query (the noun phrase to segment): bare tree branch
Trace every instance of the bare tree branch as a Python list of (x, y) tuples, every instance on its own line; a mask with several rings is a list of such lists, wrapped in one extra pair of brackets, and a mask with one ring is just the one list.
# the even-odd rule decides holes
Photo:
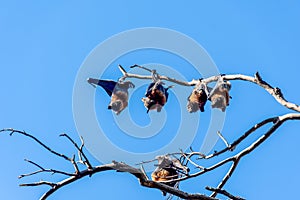
[[(69, 178), (55, 184), (51, 184), (52, 188), (45, 193), (44, 194), (40, 199), (40, 200), (44, 200), (60, 188), (86, 176), (90, 176), (93, 174), (105, 171), (114, 170), (118, 171), (119, 172), (127, 172), (135, 176), (139, 181), (141, 185), (146, 187), (160, 189), (177, 196), (186, 199), (192, 199), (211, 200), (215, 200), (216, 198), (209, 197), (205, 195), (199, 194), (189, 194), (185, 192), (183, 192), (174, 188), (161, 183), (148, 180), (148, 179), (140, 169), (134, 168), (124, 163), (117, 162), (113, 161), (115, 162), (108, 164), (94, 167), (92, 170), (85, 170), (81, 172), (75, 176)], [(39, 185), (39, 181), (38, 183), (28, 184), (23, 184), (20, 186), (35, 186)], [(40, 185), (45, 184), (45, 182), (41, 182)]]
[[(10, 128), (6, 128), (8, 129), (4, 129), (0, 130), (0, 132), (4, 132), (6, 131), (10, 132), (10, 135), (13, 135), (14, 133), (18, 133), (32, 139), (47, 150), (53, 154), (63, 158), (68, 161), (71, 162), (75, 170), (75, 173), (79, 173), (80, 170), (79, 169), (77, 164), (75, 160), (75, 155), (72, 156), (72, 158), (70, 158), (63, 154), (57, 152), (53, 150), (38, 139), (32, 135), (27, 133), (24, 131), (17, 130)], [(72, 139), (66, 134), (61, 134), (61, 136), (68, 138), (79, 152), (85, 159), (86, 160), (82, 161), (87, 167), (89, 169), (93, 168), (92, 167), (89, 161), (83, 151), (81, 150), (83, 146), (82, 147), (80, 147), (75, 143), (73, 139)], [(30, 161), (31, 164), (33, 164), (42, 169), (41, 166), (37, 165), (37, 164)], [(36, 172), (33, 174), (39, 173), (41, 172)], [(64, 173), (67, 174), (72, 174), (70, 173)], [(83, 145), (83, 143), (81, 144)]]
[[(272, 87), (271, 85), (264, 81), (262, 79), (258, 72), (257, 71), (254, 77), (253, 77), (240, 74), (228, 75), (222, 75), (223, 79), (226, 80), (241, 80), (251, 82), (256, 84), (263, 88), (271, 95), (277, 100), (277, 102), (286, 107), (289, 109), (299, 112), (300, 112), (300, 106), (294, 103), (289, 102), (284, 98), (282, 93), (280, 89), (277, 87)], [(189, 82), (185, 81), (178, 80), (167, 76), (159, 75), (159, 79), (169, 81), (180, 85), (187, 86), (195, 86), (200, 80), (195, 80), (195, 79)], [(135, 74), (127, 73), (123, 67), (119, 65), (119, 67), (125, 79), (126, 78), (148, 79), (152, 79), (152, 76), (146, 76)], [(209, 83), (218, 81), (218, 80), (220, 76), (216, 75), (217, 76), (213, 76), (206, 78), (201, 79), (201, 83), (202, 82), (207, 84)]]
[(183, 156), (187, 161), (186, 166), (188, 162), (189, 163), (190, 163), (196, 167), (196, 168), (204, 170), (205, 168), (204, 167), (197, 164), (193, 161), (191, 159), (191, 154), (188, 154), (188, 155), (185, 153), (181, 151), (182, 158)]
[(13, 135), (14, 133), (18, 133), (25, 136), (30, 138), (37, 142), (39, 144), (47, 150), (55, 155), (56, 155), (65, 159), (66, 160), (71, 161), (71, 158), (68, 157), (63, 154), (61, 154), (53, 150), (47, 146), (42, 142), (32, 135), (28, 134), (24, 131), (17, 130), (12, 128), (8, 128), (0, 130), (0, 132), (4, 132), (6, 131), (10, 132), (10, 135)]
[(212, 154), (206, 156), (202, 154), (201, 157), (207, 159), (217, 156), (225, 152), (233, 149), (244, 140), (251, 134), (260, 128), (267, 124), (272, 122), (273, 123), (279, 118), (277, 117), (273, 117), (264, 120), (256, 124), (252, 127), (236, 140), (227, 147), (219, 151), (215, 152)]
[[(218, 136), (219, 136), (224, 143), (226, 147), (229, 147), (229, 143), (227, 141), (221, 133), (220, 131), (217, 131)], [(231, 150), (233, 150), (232, 148)]]
[[(147, 187), (159, 189), (182, 198), (189, 199), (214, 199), (218, 192), (213, 192), (210, 198), (205, 195), (199, 194), (189, 194), (164, 184), (169, 181), (161, 182), (150, 181), (142, 170), (129, 166), (124, 163), (116, 162), (114, 161), (113, 163), (99, 166), (89, 169), (81, 171), (78, 170), (76, 174), (70, 174), (69, 173), (70, 177), (57, 183), (53, 183), (45, 181), (42, 181), (34, 183), (21, 184), (21, 186), (29, 186), (48, 185), (52, 187), (40, 198), (45, 199), (60, 188), (85, 176), (90, 176), (95, 173), (111, 170), (115, 170), (121, 172), (126, 172), (130, 173), (139, 179), (141, 185)], [(262, 136), (259, 139), (239, 153), (234, 156), (225, 159), (210, 167), (202, 168), (199, 172), (182, 177), (177, 179), (173, 179), (172, 181), (181, 181), (198, 176), (213, 170), (229, 162), (233, 162), (231, 167), (220, 183), (216, 189), (221, 189), (226, 183), (229, 179), (236, 168), (241, 158), (251, 152), (255, 149), (261, 144), (287, 120), (300, 120), (300, 114), (296, 113), (291, 113), (285, 115), (274, 118), (273, 117), (271, 121), (274, 122), (274, 119), (277, 119), (273, 126)], [(31, 161), (30, 163), (32, 163), (43, 171), (54, 172), (58, 172), (58, 170), (47, 170), (35, 163)], [(271, 120), (266, 120), (258, 125), (254, 126), (254, 130), (249, 129), (253, 132), (261, 126), (269, 122)], [(12, 129), (2, 129), (0, 132), (7, 131), (12, 131), (20, 133), (24, 133), (24, 131), (20, 131)], [(44, 147), (45, 145), (37, 139), (34, 140), (40, 144)], [(22, 134), (31, 138), (29, 134)], [(38, 172), (34, 172), (31, 174), (40, 173)], [(58, 156), (62, 154), (57, 153)], [(50, 152), (53, 153), (52, 149)], [(67, 173), (64, 175), (68, 175)]]
[[(22, 175), (19, 177), (30, 176), (38, 173), (45, 172), (60, 173), (65, 175), (69, 175), (70, 177), (63, 180), (57, 183), (54, 183), (45, 181), (41, 181), (33, 183), (28, 183), (20, 184), (20, 186), (30, 186), (49, 185), (51, 188), (46, 192), (44, 194), (40, 199), (43, 200), (45, 199), (62, 187), (80, 179), (86, 176), (90, 176), (93, 174), (98, 173), (103, 171), (114, 170), (121, 172), (127, 172), (133, 175), (139, 179), (141, 185), (146, 187), (159, 189), (182, 198), (189, 199), (196, 199), (213, 200), (216, 198), (212, 198), (205, 195), (199, 194), (189, 194), (185, 192), (181, 191), (177, 189), (161, 183), (149, 180), (145, 173), (141, 170), (130, 166), (124, 163), (113, 161), (113, 163), (94, 167), (81, 171), (78, 168), (75, 162), (75, 156), (69, 161), (74, 165), (75, 169), (75, 174), (64, 172), (57, 170), (50, 169), (50, 170), (44, 168), (36, 163), (32, 161), (26, 161), (40, 168), (40, 170), (27, 174)], [(52, 150), (39, 140), (29, 134), (24, 134), (24, 131), (20, 131), (13, 129), (2, 129), (0, 132), (5, 132), (5, 131), (21, 133), (21, 134), (31, 138), (35, 138), (34, 140), (39, 144), (44, 147), (52, 153), (55, 152)], [(77, 145), (74, 145), (77, 150), (78, 145), (74, 142)], [(57, 156), (62, 154), (56, 153)]]
[(75, 170), (75, 172), (77, 175), (80, 171), (78, 166), (75, 160), (75, 154), (74, 154), (71, 160), (71, 162)]
[[(248, 147), (236, 155), (231, 158), (233, 158), (233, 162), (231, 167), (226, 174), (223, 179), (219, 184), (217, 188), (217, 189), (221, 189), (226, 183), (229, 179), (235, 170), (241, 158), (248, 154), (254, 150), (261, 144), (277, 130), (285, 121), (290, 120), (300, 120), (300, 114), (296, 113), (291, 113), (289, 114), (288, 114), (278, 117), (278, 119), (270, 129), (263, 135)], [(214, 197), (217, 195), (217, 192), (213, 192), (211, 196)]]
[[(198, 80), (193, 80), (189, 82), (178, 80), (167, 76), (159, 75), (158, 75), (160, 80), (163, 80), (172, 82), (180, 85), (187, 86), (194, 86), (200, 81)], [(140, 75), (136, 74), (127, 73), (124, 68), (120, 65), (119, 64), (119, 68), (122, 73), (124, 78), (131, 78), (144, 79), (148, 79), (152, 80), (153, 77), (149, 75), (149, 76)]]
[(53, 187), (57, 186), (56, 185), (56, 183), (49, 182), (45, 181), (38, 181), (40, 182), (30, 183), (26, 183), (18, 185), (20, 186), (34, 186), (47, 185)]
[(245, 199), (241, 197), (235, 196), (226, 191), (227, 190), (222, 189), (218, 189), (210, 187), (207, 186), (206, 188), (207, 190), (215, 192), (223, 195), (228, 197), (232, 200), (245, 200)]
[[(83, 153), (82, 149), (84, 145), (83, 139), (81, 137), (82, 144), (80, 148), (77, 144), (78, 143), (74, 143), (76, 142), (68, 135), (64, 133), (65, 134), (61, 134), (60, 136), (65, 137), (73, 144), (78, 151), (79, 162), (81, 162), (86, 165), (88, 169), (92, 169), (92, 167), (84, 152)], [(85, 159), (83, 160), (82, 161), (82, 156)]]
[[(276, 101), (287, 108), (295, 111), (300, 112), (300, 106), (294, 103), (289, 102), (284, 98), (282, 93), (280, 89), (277, 87), (272, 87), (271, 85), (264, 81), (262, 79), (258, 72), (257, 71), (254, 77), (253, 77), (240, 74), (230, 75), (225, 75), (223, 76), (224, 80), (241, 80), (250, 82), (254, 83), (258, 85), (264, 89), (271, 95), (275, 98)], [(213, 76), (202, 80), (205, 81), (207, 83), (214, 82), (218, 80), (218, 76)]]
[(25, 159), (25, 161), (30, 163), (38, 167), (39, 168), (41, 169), (37, 171), (31, 173), (25, 174), (20, 175), (18, 178), (20, 178), (20, 179), (27, 176), (31, 176), (39, 173), (47, 172), (55, 174), (55, 173), (58, 174), (62, 174), (68, 176), (74, 176), (77, 174), (68, 173), (66, 172), (53, 169), (46, 169), (42, 167), (36, 163), (32, 161)]
[[(204, 169), (192, 174), (189, 174), (189, 176), (183, 177), (177, 179), (171, 180), (174, 181), (182, 181), (190, 178), (199, 176), (220, 167), (229, 162), (233, 162), (233, 163), (227, 174), (225, 175), (223, 179), (220, 183), (217, 189), (221, 189), (225, 184), (231, 176), (232, 174), (239, 162), (242, 157), (248, 154), (258, 147), (261, 144), (273, 133), (285, 122), (289, 120), (300, 120), (300, 113), (291, 113), (289, 114), (283, 115), (275, 118), (273, 119), (278, 119), (277, 120), (271, 128), (263, 135), (249, 146), (247, 147), (239, 153), (231, 157), (225, 159), (212, 166), (204, 168)], [(167, 183), (171, 181), (165, 181), (162, 183)], [(256, 128), (257, 129), (250, 131), (252, 132), (258, 129)], [(265, 125), (266, 121), (264, 121)], [(223, 151), (223, 153), (225, 152), (227, 151)], [(194, 154), (192, 155), (196, 155), (198, 154)]]

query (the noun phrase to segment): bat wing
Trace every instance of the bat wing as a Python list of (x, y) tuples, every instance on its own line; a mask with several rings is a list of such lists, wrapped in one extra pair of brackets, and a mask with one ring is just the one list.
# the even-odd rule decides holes
[(169, 88), (166, 88), (161, 85), (160, 84), (159, 90), (165, 95), (166, 101), (167, 102), (169, 94), (168, 91)]
[(165, 89), (166, 103), (168, 100), (168, 98), (169, 94), (167, 90), (169, 90), (167, 89), (169, 88)]
[(157, 88), (158, 90), (162, 92), (162, 93), (165, 97), (166, 98), (166, 102), (167, 102), (169, 94), (168, 91), (169, 88), (162, 87), (164, 86), (160, 84), (157, 86)]
[(155, 84), (154, 82), (150, 84), (149, 85), (146, 92), (145, 96), (148, 97), (151, 93), (152, 89)]
[(102, 80), (90, 78), (88, 80), (89, 83), (95, 84), (102, 87), (107, 93), (110, 96), (112, 96), (113, 91), (117, 83), (117, 82), (110, 80)]

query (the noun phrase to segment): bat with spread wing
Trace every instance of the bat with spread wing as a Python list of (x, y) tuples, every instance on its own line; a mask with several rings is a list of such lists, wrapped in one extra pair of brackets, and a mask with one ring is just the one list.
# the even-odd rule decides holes
[(102, 80), (91, 78), (87, 79), (88, 83), (100, 86), (104, 89), (111, 98), (111, 100), (108, 106), (108, 109), (112, 109), (117, 115), (121, 113), (128, 105), (128, 95), (129, 97), (128, 90), (129, 88), (133, 88), (135, 87), (133, 83), (129, 81), (119, 82), (114, 81), (110, 80)]

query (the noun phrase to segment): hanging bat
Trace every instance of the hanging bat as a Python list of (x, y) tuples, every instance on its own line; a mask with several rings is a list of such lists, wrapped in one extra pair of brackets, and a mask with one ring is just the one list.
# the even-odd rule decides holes
[(207, 86), (203, 83), (199, 85), (196, 85), (192, 92), (188, 98), (187, 110), (191, 113), (196, 112), (200, 109), (201, 112), (204, 112), (204, 107), (206, 103), (207, 99), (207, 95), (205, 87)]
[[(151, 175), (152, 180), (155, 181), (169, 181), (175, 179), (176, 179), (179, 177), (179, 173), (183, 173), (187, 174), (189, 172), (189, 168), (186, 168), (188, 167), (182, 165), (180, 161), (177, 159), (171, 159), (167, 156), (157, 156), (156, 158), (158, 161), (158, 165), (157, 167)], [(175, 182), (163, 183), (169, 186), (174, 187), (176, 186), (178, 182), (174, 181)], [(164, 191), (162, 191), (164, 196), (166, 196), (167, 193)]]
[(97, 85), (102, 87), (107, 93), (111, 98), (111, 100), (108, 106), (108, 109), (112, 109), (117, 115), (121, 113), (128, 105), (128, 90), (129, 88), (133, 88), (135, 87), (133, 83), (129, 81), (120, 82), (116, 82), (111, 80), (102, 80), (90, 78), (86, 81), (88, 81), (88, 83)]
[(226, 108), (229, 104), (230, 97), (229, 92), (229, 91), (231, 88), (231, 83), (228, 81), (224, 81), (223, 78), (220, 78), (217, 83), (216, 85), (211, 92), (208, 99), (212, 102), (211, 103), (212, 108), (217, 108), (221, 110), (223, 111), (221, 112), (225, 112)]
[(167, 102), (169, 93), (168, 94), (168, 89), (174, 86), (170, 86), (166, 88), (164, 87), (163, 86), (164, 83), (160, 80), (160, 75), (155, 71), (157, 70), (153, 69), (152, 70), (142, 66), (136, 64), (130, 67), (131, 68), (136, 68), (134, 67), (140, 68), (147, 71), (151, 73), (152, 79), (152, 83), (150, 83), (148, 87), (144, 98), (142, 98), (144, 105), (147, 109), (147, 114), (149, 111), (150, 110), (157, 110), (157, 112), (160, 112), (162, 108), (165, 104)]
[(150, 110), (157, 110), (157, 112), (160, 112), (163, 106), (164, 106), (168, 99), (168, 94), (169, 96), (168, 90), (170, 87), (167, 88), (163, 87), (163, 83), (160, 81), (156, 81), (158, 82), (152, 82), (148, 87), (145, 96), (147, 97), (141, 99), (144, 103), (144, 105), (147, 109), (147, 114), (149, 111)]

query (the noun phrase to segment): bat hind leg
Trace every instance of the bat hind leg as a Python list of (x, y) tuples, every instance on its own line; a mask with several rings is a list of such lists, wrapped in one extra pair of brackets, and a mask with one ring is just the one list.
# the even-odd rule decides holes
[(200, 106), (200, 111), (203, 112), (204, 112), (204, 106)]
[(162, 108), (162, 106), (157, 106), (157, 112), (161, 112)]

